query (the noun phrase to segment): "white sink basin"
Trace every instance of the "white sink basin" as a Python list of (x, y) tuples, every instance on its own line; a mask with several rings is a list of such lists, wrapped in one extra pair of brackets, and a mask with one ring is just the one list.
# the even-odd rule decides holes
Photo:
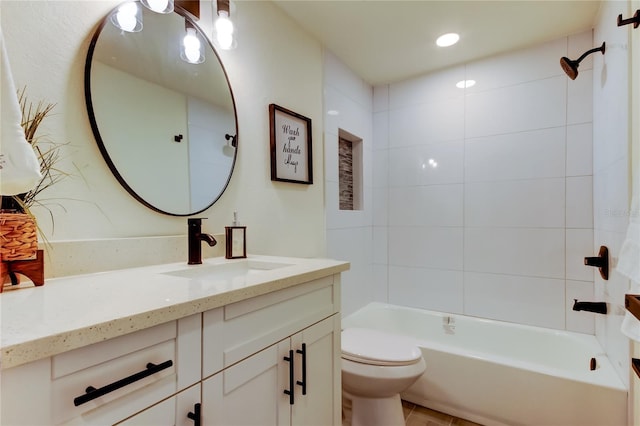
[(227, 280), (239, 277), (245, 277), (249, 275), (258, 274), (271, 270), (290, 266), (293, 264), (272, 262), (252, 259), (246, 259), (238, 261), (232, 261), (225, 263), (193, 265), (187, 268), (163, 273), (167, 275), (175, 276), (200, 280)]

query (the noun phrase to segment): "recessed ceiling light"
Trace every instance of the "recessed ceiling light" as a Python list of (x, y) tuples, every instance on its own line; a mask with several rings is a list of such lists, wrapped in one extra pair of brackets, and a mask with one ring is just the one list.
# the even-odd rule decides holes
[(477, 81), (473, 80), (463, 80), (456, 83), (456, 87), (460, 88), (462, 89), (471, 87), (475, 85)]
[(446, 47), (451, 46), (455, 44), (459, 41), (460, 37), (459, 34), (455, 33), (449, 33), (442, 35), (436, 40), (436, 44), (441, 47)]

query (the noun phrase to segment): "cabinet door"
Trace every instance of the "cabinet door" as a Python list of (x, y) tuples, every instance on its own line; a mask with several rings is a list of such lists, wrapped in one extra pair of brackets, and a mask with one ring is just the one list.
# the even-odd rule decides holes
[[(201, 423), (196, 423), (197, 410), (195, 406), (200, 403), (200, 385), (196, 385), (179, 393), (174, 396), (163, 401), (118, 424), (124, 426), (192, 426)], [(192, 413), (193, 419), (189, 417), (189, 413)]]
[[(292, 412), (292, 425), (311, 425), (324, 426), (341, 424), (341, 385), (340, 346), (340, 321), (338, 315), (334, 315), (302, 331), (291, 338), (294, 351), (296, 355), (295, 367), (296, 371), (296, 383), (295, 404), (291, 406)], [(306, 375), (303, 370), (306, 366)]]
[(289, 397), (282, 392), (289, 387), (289, 370), (283, 358), (289, 355), (290, 345), (290, 339), (285, 339), (216, 374), (203, 382), (202, 405), (203, 425), (212, 426), (223, 426), (246, 425), (256, 426), (271, 425), (290, 426), (290, 412)]

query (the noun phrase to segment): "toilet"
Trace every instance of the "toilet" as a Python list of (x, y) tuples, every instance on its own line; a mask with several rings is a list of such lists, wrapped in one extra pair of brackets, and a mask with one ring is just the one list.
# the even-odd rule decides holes
[(341, 362), (343, 395), (352, 401), (352, 426), (405, 426), (400, 394), (415, 382), (425, 371), (426, 365), (419, 348), (412, 339), (376, 330), (363, 328), (347, 328), (342, 331), (341, 338), (342, 357)]

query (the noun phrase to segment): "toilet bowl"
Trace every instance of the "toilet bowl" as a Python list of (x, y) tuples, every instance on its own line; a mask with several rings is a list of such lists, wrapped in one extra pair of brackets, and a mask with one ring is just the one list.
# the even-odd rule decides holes
[(409, 338), (366, 328), (347, 328), (342, 331), (342, 357), (341, 362), (343, 395), (352, 401), (352, 426), (386, 426), (405, 425), (401, 401), (399, 394), (410, 386), (424, 373), (426, 366), (419, 347)]

